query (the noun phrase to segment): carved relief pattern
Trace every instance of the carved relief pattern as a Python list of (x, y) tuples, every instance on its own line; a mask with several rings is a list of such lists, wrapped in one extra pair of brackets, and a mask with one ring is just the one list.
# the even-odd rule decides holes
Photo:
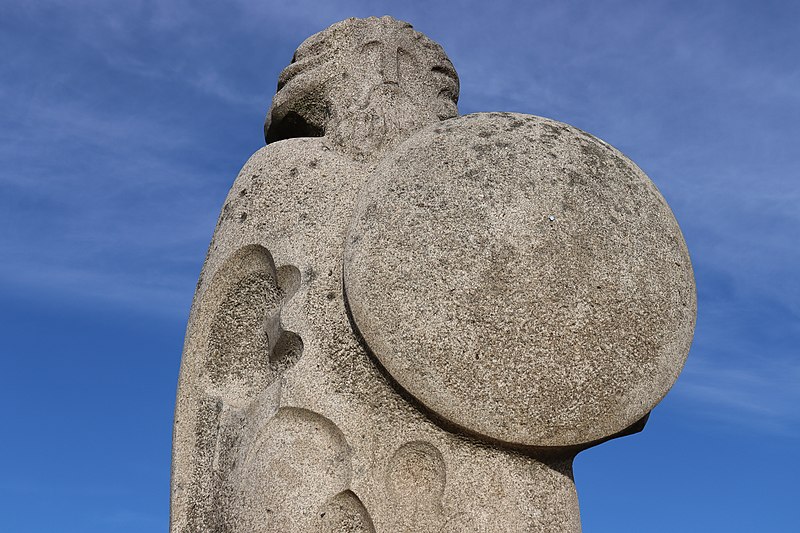
[(237, 250), (220, 268), (205, 293), (205, 301), (201, 302), (198, 323), (209, 322), (207, 341), (201, 343), (200, 360), (203, 371), (200, 377), (201, 395), (197, 403), (195, 419), (195, 456), (188, 513), (189, 531), (211, 531), (219, 533), (231, 531), (230, 502), (231, 494), (230, 475), (235, 463), (242, 429), (246, 423), (244, 411), (253, 399), (299, 359), (304, 348), (300, 335), (281, 327), (281, 309), (300, 285), (300, 270), (289, 264), (275, 269), (271, 255), (264, 247), (252, 245)]
[(394, 510), (393, 515), (396, 521), (393, 531), (400, 533), (438, 533), (444, 523), (442, 500), (446, 483), (446, 468), (441, 452), (429, 442), (421, 441), (413, 441), (404, 444), (394, 452), (386, 467), (386, 488)]

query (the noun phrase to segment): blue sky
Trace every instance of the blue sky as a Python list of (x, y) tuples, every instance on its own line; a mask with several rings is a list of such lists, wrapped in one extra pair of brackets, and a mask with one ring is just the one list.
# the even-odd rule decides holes
[(648, 173), (670, 203), (688, 241), (698, 285), (699, 311), (695, 341), (684, 373), (642, 433), (584, 452), (575, 463), (585, 532), (716, 532), (787, 531), (795, 528), (800, 436), (800, 176), (800, 3), (788, 1), (472, 2), (146, 1), (106, 2), (82, 0), (26, 2), (4, 0), (0, 18), (0, 291), (0, 398), (5, 414), (0, 450), (0, 532), (137, 532), (166, 530), (172, 412), (184, 330), (195, 282), (224, 196), (245, 159), (263, 144), (262, 125), (280, 71), (303, 38), (347, 16), (391, 15), (407, 20), (444, 46), (462, 78), (461, 113), (498, 110), (531, 113), (571, 123), (617, 146)]

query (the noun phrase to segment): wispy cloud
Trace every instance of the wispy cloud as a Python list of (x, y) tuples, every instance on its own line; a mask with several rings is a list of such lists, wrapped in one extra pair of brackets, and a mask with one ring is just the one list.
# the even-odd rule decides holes
[(800, 389), (796, 386), (800, 381), (800, 361), (777, 358), (758, 358), (748, 364), (740, 360), (734, 360), (727, 363), (719, 358), (713, 359), (700, 356), (688, 365), (674, 393), (679, 399), (680, 404), (690, 417), (720, 422), (739, 428), (795, 437), (800, 437), (800, 415), (797, 411), (797, 406), (800, 402)]
[[(111, 6), (101, 1), (20, 3), (4, 12), (0, 44), (8, 52), (0, 68), (0, 165), (0, 248), (0, 286), (73, 298), (76, 294), (109, 305), (148, 307), (184, 312), (223, 197), (242, 163), (261, 143), (261, 124), (279, 73), (299, 41), (342, 17), (390, 14), (407, 19), (444, 45), (462, 76), (462, 111), (511, 110), (540, 114), (573, 123), (620, 147), (647, 171), (669, 200), (685, 233), (697, 273), (700, 301), (697, 342), (676, 392), (712, 418), (791, 425), (798, 423), (791, 406), (799, 399), (785, 380), (796, 374), (797, 317), (800, 313), (800, 248), (794, 245), (800, 225), (800, 165), (795, 144), (800, 135), (800, 70), (795, 32), (775, 23), (768, 9), (720, 3), (692, 9), (665, 2), (556, 3), (522, 7), (516, 2), (407, 3), (354, 1), (333, 3), (299, 0), (289, 9), (283, 3), (239, 1), (196, 9), (193, 2), (137, 0)], [(742, 9), (752, 9), (746, 27), (737, 21)], [(497, 9), (515, 16), (494, 17)]]

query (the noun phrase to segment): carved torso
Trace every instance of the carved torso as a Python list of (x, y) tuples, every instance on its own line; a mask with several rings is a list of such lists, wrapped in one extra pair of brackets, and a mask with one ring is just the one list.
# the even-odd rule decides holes
[(174, 432), (171, 532), (188, 532), (579, 532), (580, 520), (571, 462), (580, 449), (642, 426), (638, 424), (672, 384), (685, 359), (695, 318), (692, 272), (678, 227), (658, 192), (635, 165), (597, 139), (560, 123), (522, 115), (485, 113), (455, 119), (458, 81), (442, 49), (404, 23), (386, 18), (344, 21), (307, 40), (283, 75), (265, 130), (270, 144), (253, 155), (240, 172), (224, 204), (198, 285), (189, 321), (181, 369)]

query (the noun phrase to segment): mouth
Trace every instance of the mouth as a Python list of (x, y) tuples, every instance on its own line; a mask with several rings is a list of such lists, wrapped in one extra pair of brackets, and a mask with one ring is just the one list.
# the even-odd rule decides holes
[(384, 81), (374, 86), (372, 92), (379, 91), (390, 93), (395, 93), (402, 92), (402, 89), (399, 84), (395, 81)]

